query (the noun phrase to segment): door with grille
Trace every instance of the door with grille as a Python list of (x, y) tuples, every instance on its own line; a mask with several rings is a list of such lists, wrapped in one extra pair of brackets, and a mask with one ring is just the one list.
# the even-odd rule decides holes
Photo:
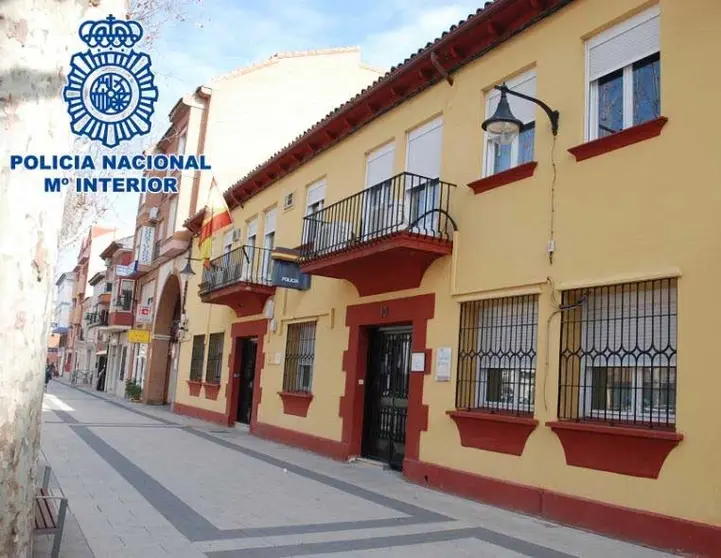
[(369, 347), (365, 402), (364, 425), (362, 452), (363, 456), (388, 463), (393, 469), (401, 470), (403, 461), (405, 446), (412, 328), (405, 327), (380, 328), (371, 332)]

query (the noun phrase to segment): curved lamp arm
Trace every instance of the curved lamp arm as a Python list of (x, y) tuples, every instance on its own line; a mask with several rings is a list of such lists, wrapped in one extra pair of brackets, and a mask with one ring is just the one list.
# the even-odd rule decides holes
[(494, 88), (509, 95), (512, 95), (527, 100), (536, 104), (541, 107), (550, 119), (552, 127), (552, 134), (556, 137), (558, 130), (559, 112), (550, 108), (548, 105), (536, 98), (514, 91), (503, 85), (498, 85)]

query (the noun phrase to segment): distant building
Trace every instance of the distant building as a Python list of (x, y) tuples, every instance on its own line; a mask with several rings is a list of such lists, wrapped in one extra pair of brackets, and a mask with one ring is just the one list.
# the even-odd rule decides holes
[[(362, 63), (360, 49), (354, 47), (278, 54), (260, 63), (228, 73), (213, 80), (178, 101), (169, 116), (171, 124), (161, 140), (149, 151), (153, 153), (182, 154), (204, 154), (213, 172), (175, 172), (180, 184), (178, 194), (149, 194), (141, 197), (137, 217), (134, 250), (136, 289), (136, 303), (151, 313), (150, 322), (137, 325), (153, 331), (151, 345), (138, 344), (133, 351), (133, 377), (143, 385), (143, 401), (160, 404), (174, 400), (175, 374), (179, 341), (182, 337), (184, 285), (179, 273), (185, 266), (190, 234), (182, 225), (185, 220), (205, 206), (213, 178), (219, 184), (227, 184), (240, 178), (332, 110), (378, 78), (383, 73)], [(217, 255), (227, 252), (242, 239), (247, 240), (255, 235), (253, 223), (228, 232), (224, 241), (216, 246)], [(152, 173), (148, 175), (164, 176), (166, 172)], [(308, 154), (297, 154), (301, 160)]]
[(70, 360), (66, 351), (70, 335), (70, 331), (73, 301), (73, 294), (75, 279), (75, 272), (67, 272), (60, 275), (56, 283), (56, 300), (52, 334), (58, 336), (58, 341), (56, 351), (56, 365), (60, 374), (64, 374), (70, 371)]

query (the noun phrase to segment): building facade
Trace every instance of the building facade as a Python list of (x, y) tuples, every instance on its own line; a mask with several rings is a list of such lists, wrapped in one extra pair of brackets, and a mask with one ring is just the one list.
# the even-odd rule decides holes
[[(721, 486), (715, 467), (721, 416), (711, 398), (719, 382), (709, 365), (720, 330), (712, 294), (721, 276), (721, 237), (717, 233), (721, 171), (715, 153), (715, 126), (699, 126), (700, 115), (715, 115), (717, 75), (699, 72), (697, 62), (721, 48), (721, 6), (710, 0), (694, 2), (619, 0), (497, 0), (416, 54), (225, 191), (235, 223), (216, 237), (224, 252), (190, 280), (186, 308), (190, 324), (180, 351), (175, 411), (225, 424), (248, 422), (252, 433), (342, 459), (360, 455), (390, 463), (408, 479), (514, 509), (660, 547), (712, 556), (721, 548), (721, 508), (713, 495)], [(196, 234), (202, 221), (202, 210), (185, 223)]]
[(278, 54), (263, 62), (220, 76), (179, 101), (169, 115), (171, 124), (161, 140), (151, 151), (157, 153), (196, 155), (203, 154), (212, 168), (211, 172), (189, 171), (176, 173), (179, 183), (178, 194), (149, 194), (140, 198), (136, 224), (135, 247), (135, 271), (130, 278), (137, 281), (136, 294), (145, 308), (143, 316), (136, 315), (137, 326), (152, 331), (152, 340), (149, 345), (135, 344), (132, 357), (134, 378), (142, 378), (143, 399), (146, 403), (163, 404), (173, 401), (176, 382), (178, 342), (187, 323), (183, 318), (183, 303), (186, 284), (179, 272), (184, 268), (191, 234), (183, 227), (183, 222), (205, 205), (212, 182), (225, 184), (244, 175), (335, 107), (378, 78), (383, 73), (362, 63), (359, 48), (334, 49)]
[(93, 366), (95, 362), (94, 348), (89, 346), (87, 340), (87, 329), (91, 322), (87, 320), (95, 305), (92, 295), (93, 288), (89, 281), (98, 273), (105, 270), (105, 266), (100, 254), (110, 241), (123, 235), (116, 229), (99, 225), (92, 225), (82, 240), (77, 262), (73, 272), (75, 279), (72, 291), (71, 321), (66, 358), (71, 359), (68, 366), (71, 374), (85, 378), (90, 381), (93, 375)]
[(74, 272), (67, 272), (60, 275), (56, 282), (56, 297), (53, 334), (59, 335), (56, 357), (57, 357), (56, 364), (58, 373), (62, 375), (70, 373), (71, 360), (67, 348), (71, 331), (70, 329), (72, 317), (75, 276)]
[(132, 328), (134, 303), (133, 304), (134, 281), (127, 277), (132, 274), (133, 248), (133, 236), (113, 240), (99, 256), (106, 262), (105, 281), (110, 290), (107, 324), (100, 327), (101, 331), (108, 337), (107, 371), (104, 388), (106, 392), (122, 397), (125, 393), (125, 384), (128, 367), (131, 357), (130, 351), (131, 347), (128, 338), (128, 331)]

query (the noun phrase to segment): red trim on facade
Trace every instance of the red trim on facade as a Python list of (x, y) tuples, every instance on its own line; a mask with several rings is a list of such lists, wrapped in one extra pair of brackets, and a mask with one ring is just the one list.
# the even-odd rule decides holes
[(173, 405), (173, 412), (179, 414), (226, 426), (225, 416), (221, 413), (175, 402)]
[(412, 372), (409, 379), (408, 410), (406, 432), (405, 459), (418, 459), (421, 432), (427, 430), (428, 414), (428, 406), (423, 404), (423, 383), (425, 375), (430, 371), (430, 349), (426, 348), (427, 321), (434, 317), (435, 297), (434, 293), (418, 296), (350, 306), (347, 307), (345, 324), (349, 329), (349, 338), (348, 347), (343, 356), (343, 369), (346, 374), (344, 395), (340, 397), (339, 414), (343, 422), (341, 443), (348, 451), (345, 457), (361, 455), (365, 386), (359, 384), (359, 380), (365, 380), (369, 328), (377, 326), (408, 323), (412, 323), (412, 352), (426, 352), (426, 368), (425, 373)]
[(329, 457), (333, 459), (343, 461), (347, 459), (348, 453), (347, 447), (337, 441), (283, 428), (265, 423), (256, 423), (253, 434), (263, 438), (275, 441), (307, 450)]
[(532, 161), (477, 180), (466, 185), (473, 190), (476, 195), (501, 186), (509, 184), (533, 176), (538, 162)]
[(450, 410), (446, 413), (454, 420), (458, 429), (462, 446), (501, 453), (521, 456), (528, 438), (539, 422), (531, 417), (522, 417), (493, 412)]
[(237, 416), (238, 394), (240, 383), (240, 378), (234, 378), (233, 369), (240, 369), (242, 361), (242, 353), (239, 349), (238, 338), (257, 337), (256, 369), (253, 384), (253, 397), (251, 413), (250, 430), (254, 434), (256, 428), (258, 409), (262, 397), (261, 376), (265, 359), (264, 348), (264, 337), (267, 331), (268, 321), (264, 319), (250, 321), (237, 323), (231, 326), (232, 349), (229, 358), (229, 380), (230, 386), (226, 388), (226, 410), (224, 421), (227, 426), (233, 426)]
[(275, 293), (276, 288), (258, 284), (245, 282), (238, 282), (227, 286), (207, 293), (200, 296), (202, 302), (215, 304), (224, 305), (232, 309), (235, 313), (237, 317), (246, 317), (254, 315), (261, 314), (267, 299)]
[(611, 426), (607, 425), (559, 421), (546, 423), (557, 435), (564, 449), (567, 464), (574, 466), (638, 477), (657, 478), (668, 455), (683, 440), (683, 435), (671, 431)]
[(313, 394), (302, 392), (290, 392), (280, 391), (278, 394), (283, 402), (284, 414), (302, 417), (306, 417), (308, 412), (309, 406), (313, 398)]
[(677, 552), (685, 552), (710, 558), (718, 556), (718, 550), (721, 546), (721, 527), (624, 507), (562, 494), (543, 489), (478, 475), (416, 460), (407, 460), (404, 464), (404, 476), (412, 482), (446, 491), (493, 505), (541, 517), (548, 520), (586, 529), (606, 535)]
[(204, 382), (203, 385), (206, 399), (217, 400), (220, 389), (220, 384)]
[(613, 134), (567, 149), (579, 162), (587, 159), (655, 137), (660, 135), (662, 129), (668, 121), (668, 117), (659, 117), (659, 118), (634, 126)]
[(189, 388), (189, 392), (190, 396), (197, 397), (199, 396), (201, 390), (202, 384), (203, 383), (199, 381), (187, 380), (187, 383)]
[(437, 259), (452, 253), (452, 242), (416, 235), (406, 231), (396, 234), (333, 253), (333, 254), (300, 265), (301, 272), (347, 280), (353, 284), (361, 297), (419, 287), (426, 269)]

